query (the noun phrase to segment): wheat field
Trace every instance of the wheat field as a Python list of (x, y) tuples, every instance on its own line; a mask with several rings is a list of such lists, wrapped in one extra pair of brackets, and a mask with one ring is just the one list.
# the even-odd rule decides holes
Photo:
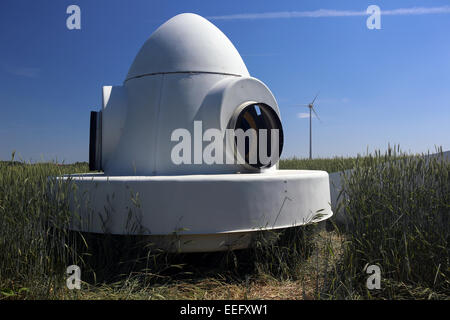
[[(250, 249), (218, 253), (174, 254), (155, 249), (144, 237), (134, 237), (86, 234), (67, 230), (71, 214), (67, 202), (67, 196), (72, 187), (69, 183), (57, 183), (52, 177), (64, 174), (88, 172), (88, 164), (28, 163), (13, 160), (0, 162), (0, 299), (450, 299), (450, 266), (449, 261), (450, 219), (450, 162), (440, 157), (427, 157), (405, 154), (395, 147), (384, 153), (378, 152), (352, 158), (310, 159), (284, 159), (280, 161), (280, 169), (315, 169), (336, 172), (352, 169), (350, 174), (345, 176), (338, 209), (347, 217), (347, 223), (343, 225), (332, 219), (324, 223), (292, 228), (274, 234), (269, 242), (265, 236), (257, 238)], [(80, 266), (82, 273), (81, 290), (69, 290), (66, 285), (66, 267), (73, 264)], [(366, 283), (368, 275), (365, 271), (368, 265), (378, 265), (381, 271), (381, 289), (368, 289)], [(54, 191), (50, 197), (49, 188)]]

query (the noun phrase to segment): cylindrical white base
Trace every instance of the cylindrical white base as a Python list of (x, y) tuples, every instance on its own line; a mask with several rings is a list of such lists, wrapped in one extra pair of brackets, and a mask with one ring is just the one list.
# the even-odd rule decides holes
[(176, 239), (176, 250), (187, 252), (215, 251), (244, 248), (249, 245), (252, 235), (256, 232), (265, 230), (280, 229), (321, 221), (332, 216), (328, 173), (321, 171), (298, 170), (269, 170), (263, 173), (202, 175), (154, 176), (115, 176), (107, 177), (102, 174), (84, 174), (63, 176), (58, 179), (70, 180), (76, 185), (71, 194), (70, 203), (73, 214), (72, 229), (87, 232), (138, 235), (151, 235), (157, 243)]

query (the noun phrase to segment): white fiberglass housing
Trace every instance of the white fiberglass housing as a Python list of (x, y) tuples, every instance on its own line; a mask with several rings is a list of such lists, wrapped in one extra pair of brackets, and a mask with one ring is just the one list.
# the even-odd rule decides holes
[[(243, 167), (217, 164), (200, 165), (193, 160), (191, 164), (174, 164), (171, 158), (171, 152), (176, 143), (171, 141), (172, 132), (180, 127), (189, 130), (193, 138), (199, 136), (194, 130), (194, 121), (202, 121), (201, 134), (207, 130), (213, 128), (225, 131), (233, 120), (237, 107), (255, 103), (267, 105), (272, 113), (271, 117), (279, 119), (278, 105), (270, 90), (260, 81), (250, 76), (242, 59), (233, 45), (223, 33), (206, 19), (194, 14), (181, 14), (171, 19), (158, 28), (145, 43), (137, 55), (122, 86), (103, 87), (103, 106), (98, 128), (101, 133), (95, 143), (96, 149), (102, 151), (96, 153), (95, 168), (101, 169), (108, 175), (164, 175), (206, 173), (233, 173), (242, 171)], [(223, 159), (234, 157), (233, 150), (223, 150)]]
[[(309, 223), (318, 212), (324, 219), (331, 216), (328, 174), (321, 171), (280, 171), (275, 168), (284, 144), (280, 113), (276, 100), (271, 92), (263, 82), (250, 76), (241, 56), (227, 37), (209, 21), (195, 14), (181, 14), (167, 21), (154, 32), (139, 51), (122, 86), (103, 86), (103, 101), (101, 110), (91, 114), (90, 167), (105, 173), (69, 176), (78, 187), (78, 206), (72, 203), (77, 212), (73, 228), (89, 232), (123, 234), (146, 234), (160, 240), (176, 232), (179, 240), (177, 251), (213, 251), (247, 247), (248, 240), (236, 245), (236, 240), (249, 238), (254, 232), (264, 229), (279, 229)], [(202, 134), (209, 129), (216, 129), (223, 133), (228, 129), (278, 129), (278, 152), (272, 152), (269, 165), (232, 162), (240, 155), (232, 148), (234, 141), (227, 144), (225, 133), (220, 156), (224, 162), (207, 163), (201, 159), (195, 159), (196, 149), (202, 150), (209, 142), (202, 141)], [(192, 137), (191, 162), (177, 163), (173, 161), (173, 149), (178, 142), (173, 139), (174, 132), (179, 128), (189, 131)]]

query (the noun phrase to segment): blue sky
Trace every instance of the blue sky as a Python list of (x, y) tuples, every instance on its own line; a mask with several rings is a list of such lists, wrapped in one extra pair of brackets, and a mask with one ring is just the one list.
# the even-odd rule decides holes
[[(241, 54), (251, 74), (266, 83), (278, 100), (285, 131), (284, 157), (308, 157), (309, 119), (300, 116), (308, 110), (292, 106), (309, 102), (319, 90), (317, 110), (322, 121), (313, 120), (313, 157), (346, 156), (386, 148), (388, 143), (399, 144), (405, 151), (425, 152), (439, 146), (450, 150), (450, 1), (160, 1), (42, 1), (2, 0), (0, 6), (0, 159), (9, 160), (13, 150), (25, 161), (55, 160), (69, 162), (88, 160), (89, 112), (100, 108), (102, 85), (121, 85), (138, 50), (156, 28), (174, 15), (185, 12), (193, 12), (208, 18), (228, 36)], [(367, 15), (349, 15), (344, 12), (364, 12), (371, 3), (388, 12), (381, 16), (381, 30), (369, 30), (366, 26)], [(67, 30), (66, 25), (66, 9), (71, 3), (81, 7), (81, 30)], [(305, 17), (305, 12), (321, 13), (318, 17)], [(400, 8), (415, 9), (403, 11), (392, 11)], [(334, 10), (325, 12), (319, 9)]]

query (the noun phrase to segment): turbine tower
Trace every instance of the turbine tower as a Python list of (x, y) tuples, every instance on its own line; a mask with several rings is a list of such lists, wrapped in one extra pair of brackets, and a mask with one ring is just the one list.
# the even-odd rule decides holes
[(312, 102), (307, 105), (306, 105), (309, 109), (310, 130), (310, 135), (309, 154), (309, 158), (312, 159), (312, 114), (314, 111), (315, 116), (320, 120), (320, 119), (317, 114), (314, 107), (314, 103), (318, 95), (318, 92), (312, 101)]

